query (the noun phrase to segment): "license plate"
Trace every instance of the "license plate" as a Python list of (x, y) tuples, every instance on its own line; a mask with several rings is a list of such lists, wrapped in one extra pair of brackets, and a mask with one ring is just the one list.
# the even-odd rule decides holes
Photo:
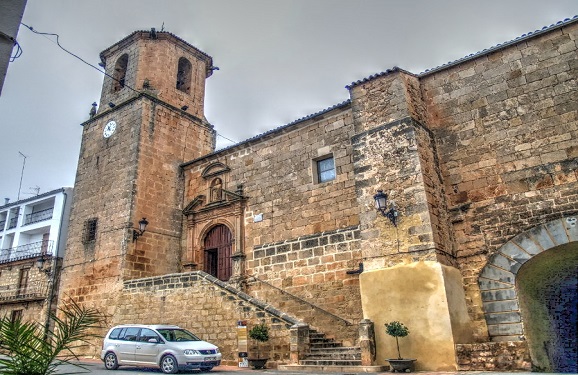
[(215, 361), (218, 359), (215, 357), (206, 357), (205, 356), (204, 361)]

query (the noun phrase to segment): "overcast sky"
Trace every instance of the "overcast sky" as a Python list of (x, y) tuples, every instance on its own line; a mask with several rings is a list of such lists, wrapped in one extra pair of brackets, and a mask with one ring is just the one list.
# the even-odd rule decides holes
[[(136, 30), (163, 29), (184, 39), (212, 57), (219, 68), (207, 81), (205, 114), (219, 134), (238, 142), (349, 99), (345, 85), (395, 66), (417, 73), (460, 58), (578, 14), (578, 0), (486, 0), (482, 1), (416, 0), (293, 0), (289, 1), (263, 0), (154, 0), (28, 0), (22, 22), (41, 32), (57, 33), (64, 47), (94, 65), (98, 64), (100, 52)], [(79, 124), (87, 120), (92, 101), (99, 101), (103, 75), (58, 48), (53, 37), (40, 36), (21, 26), (17, 39), (23, 50), (22, 56), (10, 64), (0, 99), (0, 198), (17, 199), (24, 159), (19, 152), (27, 156), (20, 195), (21, 200), (40, 193), (74, 184), (82, 128)], [(232, 144), (218, 136), (218, 148)]]

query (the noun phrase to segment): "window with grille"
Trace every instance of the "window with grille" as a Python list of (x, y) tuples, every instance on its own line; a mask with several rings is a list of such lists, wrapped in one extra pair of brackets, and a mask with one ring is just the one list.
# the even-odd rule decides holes
[(83, 240), (84, 243), (94, 242), (96, 239), (97, 229), (98, 219), (94, 218), (85, 221), (84, 225)]

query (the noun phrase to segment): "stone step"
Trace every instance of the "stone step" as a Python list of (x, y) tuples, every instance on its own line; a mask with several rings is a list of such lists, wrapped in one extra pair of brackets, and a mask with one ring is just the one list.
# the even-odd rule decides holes
[(323, 372), (332, 373), (376, 373), (389, 371), (389, 366), (358, 366), (336, 365), (326, 365), (322, 366), (310, 365), (279, 365), (277, 370), (282, 371), (295, 371), (315, 373)]
[(361, 359), (357, 360), (350, 360), (328, 359), (304, 359), (299, 361), (300, 366), (301, 365), (326, 366), (361, 366)]
[(359, 347), (347, 347), (339, 346), (339, 347), (319, 348), (312, 348), (310, 349), (312, 353), (321, 351), (328, 352), (352, 352), (361, 353), (361, 348)]
[(317, 360), (321, 359), (336, 360), (361, 360), (361, 350), (358, 348), (329, 348), (327, 349), (315, 350), (311, 350), (306, 356), (307, 360), (313, 359)]
[(329, 342), (310, 342), (310, 347), (313, 348), (317, 349), (326, 348), (339, 348), (343, 347), (341, 343), (335, 342), (331, 342), (327, 341)]

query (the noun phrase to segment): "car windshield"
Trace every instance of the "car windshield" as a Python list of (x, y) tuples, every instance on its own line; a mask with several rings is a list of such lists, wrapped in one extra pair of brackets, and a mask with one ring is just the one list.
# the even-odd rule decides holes
[(184, 329), (160, 329), (156, 330), (163, 336), (163, 338), (170, 342), (194, 341), (202, 341), (198, 337)]

